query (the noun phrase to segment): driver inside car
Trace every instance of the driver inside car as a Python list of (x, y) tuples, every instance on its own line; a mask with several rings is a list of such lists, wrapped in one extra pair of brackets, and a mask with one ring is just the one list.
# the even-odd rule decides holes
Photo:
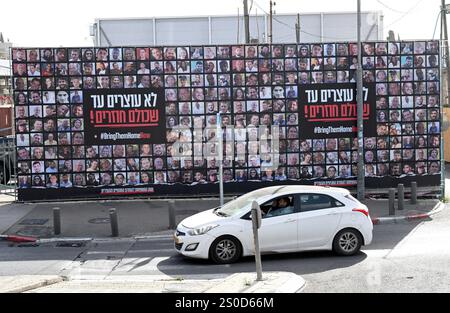
[(282, 197), (284, 198), (277, 199), (272, 202), (272, 205), (264, 215), (262, 215), (266, 218), (268, 217), (279, 216), (289, 214), (294, 212), (294, 208), (291, 204), (290, 198), (288, 197)]

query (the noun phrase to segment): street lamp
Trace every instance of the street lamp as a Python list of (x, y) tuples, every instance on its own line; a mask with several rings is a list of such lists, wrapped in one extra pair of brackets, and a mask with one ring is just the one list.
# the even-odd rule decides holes
[(450, 12), (450, 4), (445, 4), (445, 10), (446, 12), (444, 13), (449, 14)]

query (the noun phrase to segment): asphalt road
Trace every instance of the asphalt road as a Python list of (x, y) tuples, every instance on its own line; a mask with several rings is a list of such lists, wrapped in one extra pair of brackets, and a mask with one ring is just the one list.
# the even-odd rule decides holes
[[(297, 253), (266, 256), (262, 258), (264, 271), (287, 271), (299, 274), (307, 281), (306, 292), (450, 292), (450, 246), (447, 241), (450, 236), (450, 213), (447, 209), (427, 221), (374, 226), (374, 244), (363, 248), (362, 252), (352, 257), (339, 257), (330, 252)], [(65, 275), (75, 278), (101, 278), (124, 275), (131, 276), (151, 275), (156, 278), (205, 279), (222, 278), (234, 273), (254, 271), (254, 260), (251, 256), (231, 265), (214, 265), (207, 261), (187, 259), (175, 253), (170, 235), (131, 241), (132, 240), (95, 241), (79, 247), (65, 247), (54, 244), (9, 246), (7, 242), (0, 242), (0, 275), (21, 275), (26, 274), (57, 275)]]

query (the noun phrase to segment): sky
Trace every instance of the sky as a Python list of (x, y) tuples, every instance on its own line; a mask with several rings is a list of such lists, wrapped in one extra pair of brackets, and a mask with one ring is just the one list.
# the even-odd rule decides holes
[[(23, 0), (19, 2), (13, 1), (0, 1), (0, 30), (5, 38), (17, 46), (29, 47), (34, 46), (93, 46), (93, 41), (89, 34), (89, 26), (94, 23), (96, 18), (163, 17), (222, 15), (228, 15), (237, 14), (238, 7), (243, 13), (243, 0), (176, 0), (166, 1), (144, 0), (79, 0), (75, 2), (66, 2), (50, 0)], [(440, 8), (441, 0), (361, 0), (362, 6), (362, 11), (382, 11), (384, 16), (384, 40), (390, 29), (399, 34), (401, 39), (427, 39), (432, 38)], [(356, 11), (357, 0), (276, 0), (275, 13), (304, 13)], [(269, 0), (248, 0), (251, 10), (250, 14), (256, 14), (261, 15), (262, 9), (269, 11)], [(435, 38), (439, 37), (439, 24), (436, 30)]]

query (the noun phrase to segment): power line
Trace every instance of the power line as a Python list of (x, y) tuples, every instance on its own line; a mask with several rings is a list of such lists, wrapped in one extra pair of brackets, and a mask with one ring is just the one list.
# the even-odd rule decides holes
[[(416, 9), (418, 5), (424, 1), (425, 0), (419, 0), (409, 9), (405, 12), (402, 12), (391, 8), (386, 5), (380, 1), (376, 0), (379, 3), (389, 9), (398, 13), (403, 13), (403, 15), (385, 27), (387, 28), (395, 24), (411, 13), (414, 9)], [(338, 40), (347, 40), (347, 38), (343, 38), (326, 36), (310, 33), (306, 31), (302, 30), (300, 30), (300, 32), (311, 36), (325, 39)], [(274, 16), (273, 19), (277, 22), (293, 30), (295, 30), (295, 28), (281, 21)], [(256, 6), (260, 8), (265, 14), (270, 14), (262, 8), (258, 3), (256, 0), (254, 2)]]
[(434, 40), (437, 27), (440, 15), (441, 15), (442, 11), (439, 11), (436, 21), (436, 22), (432, 38)]
[(393, 22), (386, 26), (385, 27), (387, 28), (394, 24), (398, 22), (411, 13), (420, 3), (424, 1), (425, 0), (420, 0), (418, 1), (417, 1), (415, 5), (414, 5), (399, 18)]
[(386, 8), (392, 11), (397, 13), (402, 14), (406, 13), (407, 12), (397, 10), (390, 7), (384, 3), (379, 0), (376, 0), (376, 2), (377, 2)]
[[(342, 38), (325, 36), (317, 34), (313, 34), (305, 31), (304, 30), (300, 30), (300, 32), (311, 36), (320, 38), (336, 40), (345, 40), (348, 38)], [(295, 31), (296, 31), (295, 27), (292, 26), (280, 20), (274, 16), (273, 15), (273, 19), (280, 24), (281, 24)], [(262, 8), (258, 3), (257, 1), (254, 1), (255, 5), (262, 10), (265, 14), (270, 14)]]
[(290, 34), (288, 35), (279, 36), (278, 39), (282, 40), (287, 39), (293, 36)]

